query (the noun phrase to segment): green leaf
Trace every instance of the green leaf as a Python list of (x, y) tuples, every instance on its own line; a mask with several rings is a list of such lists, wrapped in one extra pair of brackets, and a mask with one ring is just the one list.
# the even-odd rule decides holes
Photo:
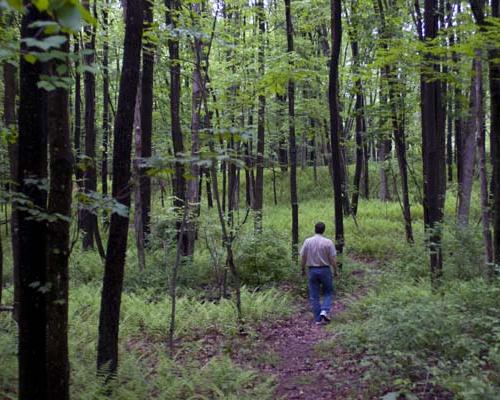
[(46, 51), (52, 48), (56, 48), (60, 46), (67, 41), (67, 37), (60, 35), (53, 35), (55, 36), (50, 36), (41, 40), (36, 39), (32, 38), (26, 38), (21, 40), (28, 46), (31, 47), (37, 47), (41, 49)]
[(28, 63), (33, 64), (37, 61), (37, 57), (32, 54), (28, 54), (24, 55), (24, 58)]
[(37, 87), (41, 89), (43, 89), (47, 91), (51, 91), (55, 89), (55, 87), (52, 83), (45, 80), (44, 80), (37, 82)]

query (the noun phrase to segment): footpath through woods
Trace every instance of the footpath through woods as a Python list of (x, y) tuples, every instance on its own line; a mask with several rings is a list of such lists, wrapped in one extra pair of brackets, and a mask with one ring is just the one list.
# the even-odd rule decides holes
[(365, 370), (359, 357), (349, 353), (340, 342), (336, 343), (339, 336), (335, 329), (336, 319), (346, 310), (350, 303), (362, 296), (371, 280), (365, 276), (374, 271), (373, 265), (367, 265), (367, 269), (351, 270), (349, 278), (362, 282), (352, 294), (338, 296), (335, 300), (332, 312), (333, 320), (329, 325), (324, 326), (313, 323), (307, 300), (303, 299), (300, 303), (297, 312), (288, 318), (264, 324), (257, 328), (256, 338), (251, 338), (253, 351), (239, 352), (236, 361), (243, 365), (249, 365), (265, 374), (274, 376), (277, 381), (276, 398), (302, 400), (353, 399), (364, 399), (369, 390), (363, 380)]

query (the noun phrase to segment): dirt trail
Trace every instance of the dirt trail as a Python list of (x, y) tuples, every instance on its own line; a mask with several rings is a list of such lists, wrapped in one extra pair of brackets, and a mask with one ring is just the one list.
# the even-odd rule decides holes
[[(335, 331), (335, 320), (328, 326), (319, 326), (314, 324), (307, 302), (304, 300), (300, 305), (299, 310), (290, 318), (263, 325), (257, 329), (257, 341), (260, 346), (254, 348), (251, 354), (236, 361), (246, 364), (248, 363), (265, 374), (275, 376), (278, 384), (275, 393), (277, 399), (308, 400), (353, 399), (362, 399), (367, 398), (362, 395), (364, 385), (362, 380), (363, 370), (358, 359), (354, 358), (339, 346), (328, 345), (322, 346), (325, 342), (330, 343), (335, 342), (337, 335)], [(345, 311), (348, 300), (342, 297), (334, 302), (332, 313), (335, 316)]]

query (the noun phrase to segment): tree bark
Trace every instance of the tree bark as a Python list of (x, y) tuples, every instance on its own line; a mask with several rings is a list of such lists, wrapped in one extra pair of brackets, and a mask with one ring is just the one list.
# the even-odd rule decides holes
[[(493, 260), (496, 267), (500, 264), (500, 60), (500, 50), (497, 45), (488, 50), (489, 79), (490, 97), (490, 148), (493, 167), (492, 177), (493, 195)], [(483, 29), (487, 27), (488, 23), (484, 18), (483, 2), (476, 0), (470, 1), (472, 11), (477, 24)], [(492, 0), (491, 5), (491, 17), (495, 23), (500, 23), (500, 0)]]
[[(175, 158), (181, 157), (184, 151), (183, 139), (181, 125), (180, 105), (181, 95), (181, 73), (179, 55), (179, 41), (173, 38), (168, 40), (169, 54), (171, 63), (170, 70), (170, 104), (171, 130), (174, 154)], [(180, 210), (184, 205), (186, 197), (186, 185), (184, 175), (184, 166), (180, 160), (175, 160), (175, 171), (173, 181), (174, 206)], [(181, 8), (181, 0), (165, 0), (165, 4), (167, 8), (166, 17), (166, 23), (175, 29), (177, 25), (177, 18)], [(182, 249), (183, 254), (186, 254), (187, 245), (187, 235), (177, 236), (183, 242)], [(179, 218), (176, 224), (177, 232), (180, 232), (181, 222)]]
[(479, 84), (477, 81), (478, 77), (475, 71), (475, 60), (473, 60), (471, 70), (471, 86), (469, 104), (469, 116), (468, 114), (466, 129), (462, 130), (460, 147), (461, 151), (461, 156), (458, 161), (460, 164), (460, 175), (458, 195), (458, 209), (457, 216), (458, 224), (462, 226), (467, 226), (469, 222), (469, 216), (472, 190), (476, 158), (476, 137), (475, 110), (480, 99), (476, 98), (477, 92), (474, 87)]
[[(43, 400), (48, 398), (47, 376), (46, 295), (38, 289), (47, 283), (47, 260), (46, 255), (47, 237), (46, 222), (34, 220), (28, 210), (16, 208), (19, 239), (18, 247), (20, 284), (19, 289), (19, 400)], [(29, 63), (21, 55), (20, 64), (20, 78), (18, 158), (18, 170), (17, 183), (20, 192), (33, 202), (33, 206), (46, 213), (47, 193), (36, 182), (47, 178), (47, 130), (45, 92), (38, 88), (37, 84), (43, 71), (41, 62)], [(35, 37), (37, 29), (30, 26), (43, 18), (35, 7), (28, 7), (22, 19), (21, 28), (21, 39)], [(21, 41), (21, 50), (25, 52), (38, 50), (28, 48), (25, 43)]]
[[(292, 260), (294, 264), (298, 264), (298, 247), (299, 231), (298, 208), (299, 208), (297, 190), (297, 178), (296, 174), (297, 162), (297, 154), (295, 128), (295, 83), (292, 77), (288, 79), (288, 103), (289, 125), (289, 149), (290, 171), (290, 195), (292, 214)], [(287, 52), (291, 54), (294, 50), (293, 29), (291, 13), (291, 0), (285, 0), (286, 35), (287, 37)]]
[[(3, 118), (4, 124), (7, 129), (13, 129), (17, 131), (16, 110), (16, 98), (18, 90), (17, 85), (17, 68), (9, 62), (3, 62), (3, 69), (4, 91)], [(18, 247), (19, 240), (18, 233), (17, 214), (14, 209), (16, 204), (13, 204), (10, 221), (10, 225), (12, 252), (13, 270), (14, 292), (14, 311), (13, 315), (15, 320), (17, 320), (19, 299), (19, 275), (18, 258), (19, 260)], [(18, 145), (17, 141), (14, 143), (9, 143), (8, 149), (10, 168), (10, 178), (12, 182), (16, 182), (18, 166)], [(12, 189), (15, 191), (18, 189), (15, 185)], [(0, 285), (3, 279), (0, 276)]]
[[(76, 56), (75, 61), (75, 87), (74, 110), (74, 142), (75, 166), (75, 177), (76, 183), (79, 189), (83, 186), (82, 177), (82, 169), (80, 168), (81, 150), (81, 111), (82, 107), (81, 84), (80, 61), (80, 39), (79, 35), (75, 35), (74, 52)], [(78, 227), (81, 227), (80, 212), (78, 218)]]
[(141, 106), (142, 102), (141, 93), (141, 81), (139, 81), (139, 86), (137, 90), (134, 115), (134, 128), (135, 150), (135, 155), (133, 171), (134, 175), (134, 224), (135, 238), (139, 271), (144, 271), (146, 265), (145, 250), (145, 240), (143, 224), (142, 201), (140, 180), (141, 176), (141, 165), (142, 143), (143, 135), (141, 123)]
[[(154, 57), (154, 44), (149, 40), (144, 43), (143, 50), (141, 93), (141, 129), (142, 133), (141, 158), (148, 159), (152, 156), (153, 104), (153, 99)], [(150, 214), (151, 210), (151, 178), (147, 173), (147, 168), (141, 168), (139, 181), (140, 185), (141, 211), (144, 235), (146, 242), (151, 230)], [(144, 31), (153, 29), (154, 5), (154, 1), (144, 1)]]
[[(59, 88), (47, 93), (47, 111), (50, 164), (50, 190), (48, 198), (48, 214), (57, 216), (54, 221), (49, 221), (47, 225), (47, 279), (50, 289), (47, 293), (47, 344), (48, 398), (60, 400), (69, 399), (69, 386), (70, 370), (68, 352), (68, 296), (69, 274), (68, 268), (69, 260), (70, 225), (71, 212), (73, 157), (70, 139), (69, 112), (69, 97), (67, 89)], [(51, 61), (49, 65), (49, 76), (58, 76), (56, 70), (59, 65), (65, 65), (61, 62)], [(69, 53), (69, 43), (67, 42), (61, 46), (60, 52)]]
[[(135, 103), (139, 78), (141, 44), (143, 23), (142, 0), (127, 0), (127, 7), (135, 12), (126, 12), (126, 19), (123, 60), (118, 103), (114, 125), (113, 169), (112, 196), (124, 206), (129, 208), (131, 195), (130, 185), (131, 171), (131, 154), (133, 123)], [(107, 378), (111, 378), (117, 370), (118, 364), (118, 343), (120, 310), (128, 232), (129, 216), (128, 211), (126, 216), (114, 212), (111, 217), (103, 283), (99, 324), (99, 331), (97, 355), (97, 365), (98, 371), (105, 374)]]
[[(256, 232), (261, 232), (262, 228), (262, 217), (264, 186), (264, 162), (265, 140), (265, 122), (266, 98), (263, 93), (259, 93), (258, 98), (257, 127), (257, 148), (256, 165), (255, 190), (253, 207), (254, 215), (254, 224)], [(265, 73), (265, 31), (266, 27), (264, 1), (262, 0), (257, 0), (256, 6), (257, 8), (257, 19), (259, 27), (258, 68), (260, 77)]]
[(474, 127), (476, 138), (480, 184), (481, 217), (483, 230), (483, 238), (485, 249), (485, 265), (488, 273), (491, 273), (490, 267), (493, 260), (493, 249), (492, 236), (490, 228), (490, 211), (488, 189), (488, 182), (486, 162), (485, 139), (485, 128), (483, 124), (484, 117), (483, 104), (484, 93), (483, 92), (483, 78), (481, 56), (481, 52), (476, 50), (476, 56), (473, 62), (475, 79), (475, 83), (473, 89), (475, 102), (473, 111)]
[[(496, 265), (500, 265), (500, 60), (500, 51), (497, 47), (488, 51), (489, 69), (490, 103), (490, 138), (491, 142), (490, 146), (493, 157), (493, 171), (494, 203), (493, 207), (494, 211), (494, 261)], [(492, 0), (492, 17), (498, 23), (500, 23), (500, 0)]]
[[(193, 45), (194, 64), (195, 64), (192, 75), (192, 99), (191, 122), (191, 157), (190, 178), (187, 183), (187, 191), (186, 195), (188, 210), (188, 217), (186, 225), (187, 246), (183, 250), (183, 255), (188, 256), (193, 255), (194, 251), (196, 236), (196, 220), (198, 212), (199, 183), (200, 179), (200, 169), (198, 164), (200, 155), (200, 142), (199, 133), (201, 126), (201, 120), (200, 116), (201, 112), (202, 96), (204, 91), (201, 66), (203, 51), (201, 39), (195, 37)], [(196, 17), (198, 19), (201, 13), (200, 4), (193, 4), (193, 10)]]
[[(96, 82), (94, 73), (89, 71), (84, 71), (85, 112), (84, 124), (85, 130), (85, 168), (83, 173), (84, 187), (85, 194), (89, 195), (93, 192), (97, 192), (96, 157), (96, 130), (95, 123), (96, 101)], [(81, 213), (81, 226), (84, 231), (83, 242), (83, 249), (88, 250), (94, 248), (94, 242), (95, 232), (97, 228), (97, 215), (88, 210), (84, 209)], [(85, 45), (85, 49), (87, 52), (84, 57), (85, 66), (89, 67), (93, 65), (95, 61), (96, 37), (96, 28), (90, 25), (86, 25), (84, 30), (86, 38)], [(89, 9), (90, 0), (84, 0), (84, 6)]]
[[(403, 215), (405, 226), (406, 239), (409, 244), (414, 242), (413, 236), (411, 212), (410, 206), (408, 182), (406, 147), (404, 112), (398, 108), (398, 97), (396, 94), (395, 84), (394, 79), (398, 79), (392, 75), (396, 72), (391, 72), (389, 79), (389, 96), (391, 107), (393, 134), (395, 144), (401, 182), (403, 210)], [(400, 93), (399, 97), (404, 96), (404, 93)]]
[(103, 59), (102, 63), (103, 73), (103, 115), (102, 126), (103, 130), (102, 143), (101, 180), (103, 195), (108, 196), (108, 159), (111, 121), (110, 106), (111, 99), (110, 96), (109, 60), (109, 13), (108, 9), (109, 5), (109, 0), (105, 0), (105, 4), (102, 10), (102, 16), (103, 20), (102, 25), (104, 30), (103, 47)]
[[(439, 70), (439, 66), (435, 57), (428, 51), (424, 51), (424, 67), (421, 74), (422, 139), (423, 172), (424, 176), (424, 221), (428, 238), (428, 244), (430, 252), (430, 260), (431, 278), (434, 285), (438, 285), (442, 272), (441, 225), (443, 220), (446, 185), (445, 154), (445, 134), (441, 95), (441, 81), (435, 77)], [(438, 7), (437, 0), (425, 0), (424, 23), (424, 42), (427, 46), (431, 46), (430, 42), (437, 36), (438, 26)]]
[(329, 89), (328, 94), (330, 117), (330, 131), (332, 155), (331, 161), (332, 165), (335, 214), (335, 236), (337, 253), (342, 255), (344, 243), (343, 209), (342, 198), (342, 180), (341, 176), (342, 172), (340, 143), (339, 139), (341, 130), (338, 98), (339, 88), (339, 64), (342, 34), (341, 15), (341, 0), (330, 0), (331, 12), (331, 35), (332, 45), (329, 75)]

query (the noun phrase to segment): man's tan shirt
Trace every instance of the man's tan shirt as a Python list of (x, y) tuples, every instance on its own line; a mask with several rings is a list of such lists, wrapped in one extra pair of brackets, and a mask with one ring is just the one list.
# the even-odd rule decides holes
[(336, 256), (336, 252), (335, 247), (332, 241), (319, 234), (316, 234), (312, 237), (308, 238), (305, 240), (300, 252), (301, 257), (305, 257), (306, 260), (305, 265), (308, 266), (329, 266), (333, 267), (331, 260)]

